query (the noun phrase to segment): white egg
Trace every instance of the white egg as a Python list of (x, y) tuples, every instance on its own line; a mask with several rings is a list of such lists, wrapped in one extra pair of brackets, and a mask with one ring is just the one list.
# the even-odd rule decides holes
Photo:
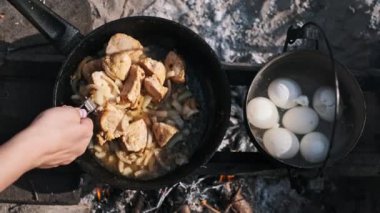
[(335, 112), (336, 101), (335, 92), (331, 87), (323, 86), (325, 87), (320, 87), (315, 93), (313, 97), (313, 107), (322, 119), (331, 122), (334, 120)]
[(282, 119), (282, 123), (285, 128), (297, 134), (306, 134), (315, 130), (318, 125), (319, 121), (319, 118), (316, 112), (312, 109), (308, 107), (296, 107), (287, 111), (284, 115)]
[(319, 132), (312, 132), (310, 133), (305, 135), (302, 139), (300, 145), (300, 150), (301, 154), (304, 158), (306, 160), (312, 163), (318, 163), (323, 161), (326, 157), (328, 152), (329, 146), (329, 141), (327, 137), (323, 134)]
[(296, 101), (295, 101), (301, 94), (301, 89), (299, 85), (294, 80), (287, 78), (280, 78), (273, 80), (270, 84), (268, 88), (268, 95), (271, 101), (277, 106), (284, 109), (288, 109), (293, 107), (297, 105)]
[(288, 159), (293, 157), (298, 153), (299, 149), (299, 143), (298, 139), (295, 135), (295, 134), (286, 129), (282, 128), (275, 128), (268, 130), (264, 133), (263, 140), (264, 146), (271, 156), (281, 159)]
[(257, 128), (266, 129), (278, 126), (279, 120), (279, 115), (278, 111), (276, 107), (269, 99), (262, 97), (258, 97), (249, 101), (248, 105), (247, 106), (247, 116), (250, 123)]

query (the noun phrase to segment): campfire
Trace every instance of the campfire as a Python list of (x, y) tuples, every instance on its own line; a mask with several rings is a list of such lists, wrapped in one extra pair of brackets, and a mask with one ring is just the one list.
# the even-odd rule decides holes
[[(71, 205), (78, 204), (88, 206), (92, 212), (271, 212), (292, 212), (312, 203), (306, 196), (314, 196), (323, 210), (330, 210), (324, 205), (327, 192), (336, 190), (335, 185), (327, 181), (325, 174), (356, 176), (379, 176), (376, 163), (379, 150), (376, 149), (379, 132), (375, 127), (365, 131), (363, 138), (366, 143), (359, 143), (359, 152), (354, 151), (350, 154), (349, 159), (324, 172), (318, 171), (305, 178), (293, 177), (294, 171), (281, 167), (268, 161), (259, 154), (245, 128), (243, 104), (247, 93), (247, 86), (231, 86), (232, 104), (228, 127), (221, 145), (210, 162), (199, 168), (194, 175), (171, 186), (153, 190), (131, 190), (112, 187), (82, 173), (75, 165), (52, 170), (32, 171), (24, 176), (0, 196), (2, 202), (29, 204)], [(180, 22), (200, 34), (217, 52), (220, 59), (225, 61), (254, 62), (261, 64), (280, 52), (287, 26), (294, 23), (302, 23), (312, 15), (316, 15), (316, 21), (324, 26), (329, 37), (333, 35), (332, 43), (338, 46), (337, 59), (342, 59), (345, 64), (355, 69), (352, 62), (363, 64), (369, 61), (353, 59), (345, 55), (361, 55), (352, 52), (341, 54), (351, 45), (362, 52), (362, 47), (372, 36), (378, 28), (378, 16), (376, 12), (379, 4), (367, 5), (358, 2), (347, 7), (348, 14), (331, 18), (328, 11), (335, 13), (336, 5), (341, 8), (340, 3), (332, 3), (326, 7), (325, 3), (312, 0), (289, 6), (279, 5), (277, 1), (268, 1), (259, 6), (254, 3), (250, 5), (219, 0), (206, 3), (194, 1), (183, 2), (181, 8), (189, 8), (188, 12), (180, 10), (170, 10), (174, 7), (169, 3), (158, 0), (145, 7), (127, 12), (133, 1), (125, 1), (122, 16), (137, 15), (162, 16)], [(63, 59), (62, 55), (52, 51), (52, 47), (45, 42), (36, 44), (26, 38), (25, 46), (6, 42), (5, 47), (0, 46), (0, 50), (6, 49), (7, 53), (0, 52), (0, 56), (7, 56), (0, 59), (1, 83), (4, 93), (2, 97), (3, 111), (2, 115), (3, 125), (1, 137), (4, 141), (29, 123), (37, 113), (51, 106), (50, 96)], [(376, 127), (379, 118), (378, 87), (379, 78), (372, 76), (370, 72), (354, 70), (361, 87), (364, 91), (368, 109), (367, 126)], [(345, 16), (352, 13), (357, 17), (368, 17), (368, 23), (359, 23), (363, 26), (368, 26), (372, 31), (362, 28), (348, 27), (355, 30), (351, 39), (351, 32), (344, 27), (336, 27), (335, 22), (343, 26), (351, 26), (350, 19)], [(95, 25), (110, 21), (109, 17), (103, 17), (111, 8), (104, 9), (108, 3), (101, 6), (94, 1), (90, 1), (96, 12)], [(0, 11), (0, 22), (9, 20), (9, 12)], [(37, 98), (25, 109), (23, 100), (29, 100), (32, 96)], [(325, 20), (331, 19), (331, 25), (319, 20), (320, 13)], [(370, 66), (365, 65), (356, 66), (363, 70)], [(346, 39), (340, 35), (349, 35), (350, 39)], [(87, 30), (80, 29), (84, 32), (90, 31), (90, 25)], [(252, 11), (257, 17), (252, 19)], [(82, 23), (91, 22), (78, 19)], [(166, 9), (169, 13), (160, 13)], [(235, 32), (245, 32), (240, 35)], [(235, 85), (232, 79), (230, 85)], [(180, 16), (177, 11), (182, 11)]]
[(232, 175), (221, 175), (218, 177), (202, 177), (195, 181), (185, 182), (181, 182), (173, 186), (154, 191), (144, 191), (126, 190), (122, 191), (110, 188), (108, 185), (96, 186), (93, 191), (82, 199), (80, 203), (90, 204), (94, 212), (119, 212), (131, 208), (135, 212), (159, 212), (163, 211), (176, 212), (210, 212), (214, 213), (225, 212), (244, 212), (248, 213), (253, 212), (252, 201), (250, 200), (251, 196), (246, 184), (243, 178)]

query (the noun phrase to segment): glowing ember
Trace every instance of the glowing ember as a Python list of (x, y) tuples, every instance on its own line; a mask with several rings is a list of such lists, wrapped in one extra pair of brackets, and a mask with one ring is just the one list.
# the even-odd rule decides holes
[(233, 175), (220, 175), (219, 180), (219, 182), (232, 182), (234, 180), (235, 176)]
[(100, 187), (96, 187), (95, 189), (96, 191), (96, 195), (98, 202), (100, 202), (102, 198), (102, 189)]

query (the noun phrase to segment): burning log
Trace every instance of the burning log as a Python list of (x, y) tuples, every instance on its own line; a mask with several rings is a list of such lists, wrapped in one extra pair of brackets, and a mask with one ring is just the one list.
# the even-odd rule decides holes
[(137, 213), (142, 212), (142, 211), (144, 207), (144, 200), (145, 200), (143, 195), (140, 192), (137, 198), (137, 202), (133, 210), (132, 209), (132, 213)]
[(180, 208), (178, 212), (181, 213), (191, 213), (190, 207), (186, 204), (183, 204)]
[[(252, 208), (242, 194), (242, 191), (240, 186), (239, 188), (233, 196), (231, 200), (231, 203), (229, 204), (224, 212), (229, 212), (231, 209), (233, 212), (246, 213), (253, 213), (253, 209)], [(229, 182), (225, 184), (225, 188), (227, 192), (231, 192), (232, 191), (230, 182)]]
[(219, 182), (223, 183), (224, 182), (232, 182), (234, 180), (235, 176), (233, 175), (220, 175), (219, 180)]
[(203, 206), (209, 210), (210, 212), (215, 213), (220, 213), (222, 212), (213, 207), (209, 204), (208, 203), (206, 200), (201, 200), (201, 202), (202, 206)]

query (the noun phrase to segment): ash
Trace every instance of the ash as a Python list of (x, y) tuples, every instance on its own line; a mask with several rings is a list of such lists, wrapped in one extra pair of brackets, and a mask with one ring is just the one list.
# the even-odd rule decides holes
[[(375, 43), (380, 34), (380, 2), (376, 0), (343, 0), (339, 1), (319, 0), (270, 0), (262, 1), (240, 0), (206, 0), (202, 1), (190, 0), (186, 1), (180, 0), (107, 0), (89, 0), (92, 9), (93, 29), (105, 23), (122, 17), (140, 15), (158, 16), (179, 22), (201, 35), (216, 52), (222, 61), (262, 64), (266, 62), (271, 58), (281, 53), (287, 29), (290, 25), (300, 25), (308, 21), (313, 21), (321, 25), (330, 41), (336, 59), (346, 65), (355, 72), (373, 68), (371, 62), (371, 53), (375, 52)], [(239, 187), (244, 198), (256, 212), (310, 212), (305, 206), (310, 205), (310, 201), (292, 188), (286, 176), (265, 177), (241, 176), (230, 183), (230, 192), (226, 188), (226, 184), (218, 182), (216, 177), (201, 177), (197, 180), (178, 183), (171, 187), (155, 191), (113, 191), (118, 196), (112, 196), (105, 201), (97, 202), (94, 190), (83, 197), (82, 202), (92, 206), (94, 212), (172, 212), (176, 211), (185, 212), (189, 210), (196, 212), (213, 212), (210, 207), (220, 211), (226, 210), (231, 202), (231, 194), (236, 193)], [(243, 124), (243, 111), (241, 107), (247, 87), (231, 87), (232, 99), (230, 124), (225, 137), (219, 149), (225, 151), (256, 151), (249, 139)]]
[[(253, 201), (253, 190), (249, 188), (244, 178), (238, 178), (228, 181), (221, 181), (214, 177), (202, 177), (197, 180), (181, 182), (172, 186), (153, 191), (143, 191), (127, 190), (123, 191), (112, 189), (108, 196), (102, 193), (102, 198), (98, 199), (96, 189), (84, 196), (81, 200), (81, 204), (90, 205), (93, 213), (104, 212), (186, 212), (187, 210), (192, 212), (223, 211), (235, 210), (240, 211), (239, 206), (240, 202), (244, 202), (245, 206), (243, 208), (249, 212), (253, 212), (251, 204)], [(96, 186), (104, 190), (110, 190), (108, 185)], [(236, 197), (240, 198), (237, 201)]]

